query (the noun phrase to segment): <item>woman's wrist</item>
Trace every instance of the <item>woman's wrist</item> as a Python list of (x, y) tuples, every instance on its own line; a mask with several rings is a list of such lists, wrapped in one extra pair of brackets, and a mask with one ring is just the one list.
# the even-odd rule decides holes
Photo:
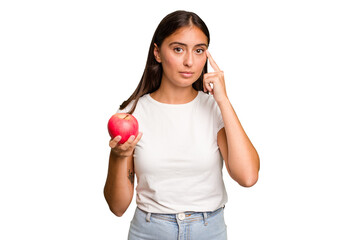
[(116, 149), (111, 149), (110, 155), (110, 159), (117, 161), (125, 160), (127, 157), (127, 156), (122, 154), (122, 153), (115, 150)]

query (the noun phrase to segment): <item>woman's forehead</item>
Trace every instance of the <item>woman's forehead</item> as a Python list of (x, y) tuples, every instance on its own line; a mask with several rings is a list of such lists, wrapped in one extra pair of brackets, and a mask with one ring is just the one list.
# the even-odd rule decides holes
[(187, 45), (191, 45), (208, 44), (208, 40), (206, 35), (203, 33), (201, 29), (195, 26), (187, 26), (178, 29), (164, 40), (165, 41), (169, 44), (173, 42), (178, 42), (183, 43)]

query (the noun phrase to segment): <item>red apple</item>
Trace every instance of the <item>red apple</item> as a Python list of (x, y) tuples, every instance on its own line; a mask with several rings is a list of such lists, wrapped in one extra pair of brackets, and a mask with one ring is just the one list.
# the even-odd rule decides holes
[(113, 138), (120, 135), (121, 139), (119, 143), (122, 144), (126, 142), (131, 135), (137, 136), (138, 132), (138, 122), (136, 118), (133, 115), (125, 113), (116, 113), (109, 119), (108, 124), (108, 130), (111, 137), (112, 138)]

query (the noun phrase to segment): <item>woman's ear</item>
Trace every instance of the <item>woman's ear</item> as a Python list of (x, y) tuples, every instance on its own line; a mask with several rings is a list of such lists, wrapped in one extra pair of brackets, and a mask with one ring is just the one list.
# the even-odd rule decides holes
[(154, 56), (157, 62), (161, 63), (160, 52), (160, 50), (156, 43), (154, 43)]

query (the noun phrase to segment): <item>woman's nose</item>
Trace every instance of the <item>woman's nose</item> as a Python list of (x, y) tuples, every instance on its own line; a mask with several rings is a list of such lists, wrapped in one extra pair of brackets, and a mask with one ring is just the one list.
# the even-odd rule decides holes
[(193, 56), (191, 52), (187, 52), (184, 56), (184, 60), (183, 64), (186, 66), (191, 67), (193, 64)]

